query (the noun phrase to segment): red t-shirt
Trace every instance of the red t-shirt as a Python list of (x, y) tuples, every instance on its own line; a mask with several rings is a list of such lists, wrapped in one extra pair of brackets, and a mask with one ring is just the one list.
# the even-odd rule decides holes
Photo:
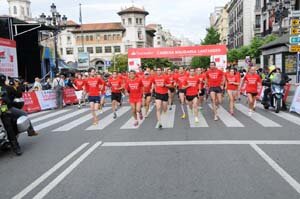
[(82, 79), (75, 79), (74, 81), (74, 85), (78, 88), (75, 90), (79, 91), (83, 90), (83, 88), (85, 81)]
[(257, 74), (253, 74), (253, 75), (248, 73), (245, 77), (244, 79), (246, 82), (246, 92), (249, 93), (258, 93), (258, 83), (259, 85), (262, 81), (259, 75)]
[(146, 94), (151, 93), (151, 92), (153, 81), (151, 77), (145, 77), (142, 79), (143, 89), (144, 94)]
[(182, 89), (182, 86), (183, 88), (185, 81), (186, 83), (187, 76), (184, 74), (178, 74), (178, 76), (176, 78), (176, 82), (178, 86), (178, 89)]
[(204, 88), (205, 85), (206, 75), (207, 74), (203, 73), (197, 76), (199, 80), (200, 87), (203, 88)]
[(208, 82), (208, 87), (219, 87), (221, 86), (224, 75), (224, 72), (218, 69), (210, 69), (206, 72), (207, 82), (208, 80), (207, 84)]
[(199, 78), (197, 76), (191, 77), (192, 76), (188, 77), (186, 81), (186, 85), (189, 86), (186, 90), (186, 96), (194, 96), (198, 95), (199, 91)]
[(116, 79), (112, 78), (108, 80), (109, 85), (111, 88), (112, 93), (121, 93), (121, 90), (117, 89), (121, 87), (122, 87), (122, 79), (118, 77)]
[(167, 77), (163, 75), (157, 76), (159, 75), (155, 76), (153, 79), (153, 83), (155, 84), (155, 92), (159, 94), (167, 94), (168, 92), (168, 88), (165, 86), (169, 84), (169, 81)]
[(231, 90), (235, 91), (238, 90), (239, 85), (230, 84), (230, 82), (239, 83), (240, 83), (240, 75), (238, 73), (234, 75), (230, 75), (230, 73), (228, 73), (227, 75), (226, 73), (227, 88), (227, 90)]
[(85, 88), (89, 96), (99, 96), (100, 94), (100, 89), (101, 85), (105, 84), (104, 83), (102, 79), (97, 77), (90, 77), (85, 80)]
[(143, 86), (142, 81), (138, 78), (131, 79), (129, 78), (126, 83), (126, 89), (129, 93), (129, 95), (130, 101), (138, 99), (141, 99), (142, 97), (142, 92)]
[(175, 83), (175, 77), (172, 73), (171, 75), (167, 75), (168, 80), (171, 86), (174, 87)]

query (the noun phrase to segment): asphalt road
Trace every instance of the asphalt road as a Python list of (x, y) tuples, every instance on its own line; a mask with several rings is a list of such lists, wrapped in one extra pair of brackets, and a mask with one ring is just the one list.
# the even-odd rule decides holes
[(274, 114), (273, 111), (265, 111), (258, 105), (256, 112), (251, 118), (247, 115), (245, 102), (241, 102), (234, 118), (227, 113), (227, 102), (220, 110), (222, 120), (214, 122), (209, 103), (205, 105), (200, 118), (201, 122), (197, 126), (189, 116), (186, 120), (180, 119), (181, 110), (177, 103), (164, 117), (164, 130), (156, 129), (155, 107), (149, 116), (138, 128), (134, 128), (130, 119), (130, 108), (125, 104), (118, 112), (118, 118), (113, 121), (110, 107), (107, 106), (104, 113), (100, 115), (100, 126), (92, 126), (89, 110), (85, 108), (80, 110), (75, 106), (66, 108), (62, 111), (50, 111), (31, 115), (34, 126), (41, 133), (38, 137), (30, 138), (25, 134), (21, 135), (19, 140), (24, 154), (19, 158), (10, 153), (0, 153), (0, 198), (36, 198), (61, 199), (65, 198), (138, 199), (167, 199), (231, 199), (235, 198), (252, 199), (300, 199), (300, 117), (289, 113)]

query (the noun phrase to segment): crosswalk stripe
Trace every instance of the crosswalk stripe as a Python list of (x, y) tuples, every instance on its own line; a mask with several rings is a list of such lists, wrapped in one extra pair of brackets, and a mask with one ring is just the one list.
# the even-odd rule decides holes
[[(144, 118), (143, 120), (139, 121), (139, 125), (137, 126), (135, 126), (133, 125), (135, 120), (134, 119), (132, 116), (121, 128), (122, 129), (137, 129), (142, 125), (145, 120), (146, 111), (144, 107), (143, 106), (142, 111)], [(154, 106), (151, 106), (149, 110), (149, 113), (147, 114), (150, 114), (154, 108)]]
[(51, 112), (49, 111), (40, 111), (42, 112), (32, 113), (28, 115), (29, 118), (33, 118), (38, 116)]
[(48, 127), (61, 122), (65, 120), (69, 119), (85, 112), (89, 111), (89, 109), (81, 109), (76, 111), (63, 116), (59, 117), (55, 119), (50, 120), (46, 122), (34, 127), (35, 129), (35, 130), (39, 131), (40, 130)]
[[(116, 120), (114, 119), (113, 118), (113, 113), (111, 113), (111, 114), (107, 116), (102, 120), (100, 118), (99, 124), (97, 125), (93, 125), (87, 128), (86, 130), (90, 131), (97, 130), (102, 130), (108, 126)], [(119, 117), (120, 117), (126, 113), (132, 108), (128, 106), (124, 106), (126, 107), (123, 107), (117, 111), (118, 118)]]
[[(270, 111), (267, 112), (273, 113), (272, 114), (277, 116), (283, 119), (293, 123), (300, 126), (300, 117), (296, 116), (295, 116), (290, 113), (283, 112), (277, 113)], [(263, 105), (261, 104), (259, 104), (256, 106), (262, 109), (264, 109)]]
[(190, 125), (191, 128), (198, 128), (205, 127), (203, 128), (209, 127), (209, 126), (204, 116), (200, 110), (198, 115), (199, 119), (199, 123), (195, 123), (194, 114), (193, 116), (192, 110), (188, 107), (190, 106), (187, 106), (188, 114)]
[[(164, 112), (161, 116), (161, 120), (163, 128), (172, 128), (174, 127), (175, 115), (176, 109), (176, 105), (172, 105), (172, 110), (166, 111), (168, 112), (164, 114)], [(159, 124), (159, 123), (157, 123), (156, 126), (157, 129)]]
[[(74, 128), (79, 126), (84, 123), (92, 119), (92, 116), (90, 112), (89, 114), (79, 118), (75, 120), (70, 123), (65, 124), (65, 125), (54, 130), (52, 131), (55, 132), (59, 132), (68, 131)], [(104, 107), (103, 109), (103, 113), (104, 113), (111, 109), (110, 107)], [(100, 114), (100, 112), (97, 112), (98, 117)]]
[[(234, 117), (221, 106), (220, 105), (218, 110), (219, 118), (227, 127), (244, 127), (244, 125)], [(212, 106), (210, 103), (209, 105), (212, 110)]]
[[(258, 113), (254, 112), (250, 118), (264, 127), (282, 127), (281, 125), (275, 122), (273, 122), (273, 121)], [(246, 115), (250, 114), (248, 112), (248, 108), (245, 106), (241, 104), (236, 104), (236, 109)]]
[(37, 119), (32, 119), (31, 122), (34, 123), (44, 120), (54, 117), (58, 115), (59, 115), (63, 114), (69, 111), (71, 111), (71, 109), (68, 110), (64, 109), (66, 110), (62, 110), (48, 114), (44, 116), (36, 118)]

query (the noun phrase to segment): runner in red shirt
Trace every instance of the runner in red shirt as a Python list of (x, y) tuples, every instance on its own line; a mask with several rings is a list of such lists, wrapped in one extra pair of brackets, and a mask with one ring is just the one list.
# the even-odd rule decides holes
[(184, 107), (185, 103), (185, 99), (186, 89), (183, 88), (184, 85), (183, 85), (186, 81), (187, 76), (186, 75), (184, 70), (182, 66), (181, 68), (180, 66), (178, 75), (175, 76), (176, 83), (179, 94), (179, 97), (181, 105), (182, 114), (181, 118), (184, 119), (186, 118), (186, 115)]
[(215, 121), (219, 120), (217, 110), (219, 106), (222, 102), (222, 97), (224, 86), (225, 81), (224, 72), (218, 69), (215, 62), (211, 62), (210, 64), (210, 68), (206, 73), (206, 83), (208, 84), (210, 96), (211, 97), (213, 110), (214, 115), (214, 119)]
[(167, 112), (168, 106), (168, 88), (171, 86), (169, 82), (167, 77), (162, 74), (162, 70), (161, 68), (157, 68), (156, 72), (157, 72), (156, 76), (153, 79), (153, 85), (155, 89), (155, 95), (156, 101), (155, 99), (156, 107), (156, 112), (158, 123), (159, 130), (160, 129), (162, 129), (161, 114), (162, 110), (165, 114)]
[(111, 99), (112, 103), (113, 119), (115, 119), (117, 118), (117, 114), (116, 111), (118, 106), (120, 105), (122, 97), (122, 93), (121, 93), (123, 88), (123, 84), (122, 80), (118, 75), (116, 71), (113, 71), (112, 77), (108, 80), (108, 85), (111, 89)]
[(170, 69), (168, 69), (167, 72), (167, 77), (170, 84), (169, 91), (168, 90), (169, 100), (169, 106), (170, 106), (169, 110), (173, 110), (172, 109), (175, 93), (175, 79), (173, 71)]
[(256, 101), (256, 97), (258, 94), (258, 87), (261, 86), (262, 82), (261, 78), (260, 77), (256, 72), (256, 69), (253, 65), (249, 70), (249, 72), (245, 77), (242, 84), (246, 83), (246, 92), (248, 97), (249, 109), (249, 116), (253, 116), (252, 115), (254, 111), (254, 106)]
[(188, 103), (189, 107), (193, 112), (195, 117), (195, 122), (198, 123), (199, 123), (198, 110), (198, 97), (199, 92), (200, 84), (199, 78), (195, 75), (195, 69), (190, 69), (189, 71), (189, 75), (186, 80), (186, 85), (184, 86), (186, 89), (186, 99)]
[(231, 115), (234, 115), (234, 107), (235, 101), (238, 96), (238, 90), (240, 83), (240, 74), (238, 73), (237, 72), (235, 68), (230, 68), (229, 72), (225, 74), (226, 84), (226, 89), (229, 97), (230, 103), (230, 111)]
[(206, 96), (206, 91), (205, 84), (206, 76), (205, 69), (201, 68), (197, 68), (196, 74), (199, 80), (200, 88), (198, 104), (200, 110), (204, 109), (203, 108), (203, 104), (205, 94)]
[(102, 89), (104, 83), (102, 79), (97, 77), (96, 76), (96, 70), (93, 68), (91, 68), (87, 71), (89, 71), (90, 75), (85, 81), (84, 88), (85, 91), (88, 95), (88, 99), (90, 103), (90, 106), (93, 117), (93, 124), (96, 125), (98, 124), (98, 119), (96, 113), (96, 112), (99, 108), (100, 98), (101, 89)]
[(126, 83), (126, 87), (125, 85), (126, 90), (129, 94), (129, 102), (131, 106), (132, 110), (132, 114), (135, 120), (134, 125), (134, 126), (138, 126), (139, 124), (138, 120), (137, 113), (139, 113), (139, 119), (143, 121), (143, 117), (141, 109), (142, 104), (142, 100), (143, 92), (142, 94), (143, 86), (141, 79), (137, 78), (136, 76), (136, 72), (134, 71), (130, 71), (129, 78)]
[(153, 81), (151, 76), (150, 78), (150, 74), (147, 70), (144, 74), (143, 78), (142, 79), (143, 88), (144, 102), (144, 106), (146, 111), (145, 116), (147, 119), (149, 112), (150, 106), (152, 95), (152, 87)]
[(82, 102), (84, 102), (83, 104), (85, 104), (85, 96), (83, 93), (83, 87), (85, 82), (84, 79), (83, 79), (81, 74), (80, 73), (76, 76), (78, 77), (74, 80), (73, 86), (75, 89), (78, 96), (78, 108), (80, 109), (82, 107)]

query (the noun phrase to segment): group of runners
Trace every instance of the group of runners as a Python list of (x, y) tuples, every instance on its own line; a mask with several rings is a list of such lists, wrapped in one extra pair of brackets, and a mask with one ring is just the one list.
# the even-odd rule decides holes
[[(122, 102), (123, 94), (128, 96), (134, 122), (133, 126), (139, 126), (139, 120), (148, 117), (150, 108), (153, 98), (155, 99), (156, 113), (159, 128), (163, 128), (162, 119), (162, 115), (167, 113), (168, 109), (171, 110), (176, 94), (178, 94), (182, 113), (181, 119), (187, 118), (184, 106), (188, 105), (194, 116), (195, 123), (199, 123), (199, 112), (202, 108), (205, 97), (210, 95), (213, 113), (215, 122), (219, 120), (218, 109), (224, 98), (224, 92), (227, 92), (229, 99), (229, 112), (234, 116), (234, 105), (240, 94), (240, 89), (244, 87), (248, 97), (249, 111), (249, 116), (253, 114), (257, 94), (262, 81), (260, 77), (256, 72), (256, 67), (250, 67), (248, 72), (242, 79), (240, 73), (234, 68), (229, 68), (226, 72), (217, 68), (215, 62), (211, 62), (209, 69), (193, 68), (186, 70), (182, 67), (174, 71), (157, 67), (155, 71), (148, 69), (139, 72), (131, 71), (125, 74), (118, 74), (115, 70), (110, 77), (105, 80), (97, 74), (95, 68), (90, 68), (88, 76), (84, 78), (79, 74), (73, 83), (76, 90), (83, 90), (83, 93), (88, 95), (88, 99), (93, 117), (93, 124), (97, 125), (99, 121), (96, 111), (102, 108), (108, 87), (111, 92), (111, 100), (112, 104), (113, 118), (117, 119), (117, 111)], [(142, 107), (145, 107), (145, 114), (142, 113)]]

